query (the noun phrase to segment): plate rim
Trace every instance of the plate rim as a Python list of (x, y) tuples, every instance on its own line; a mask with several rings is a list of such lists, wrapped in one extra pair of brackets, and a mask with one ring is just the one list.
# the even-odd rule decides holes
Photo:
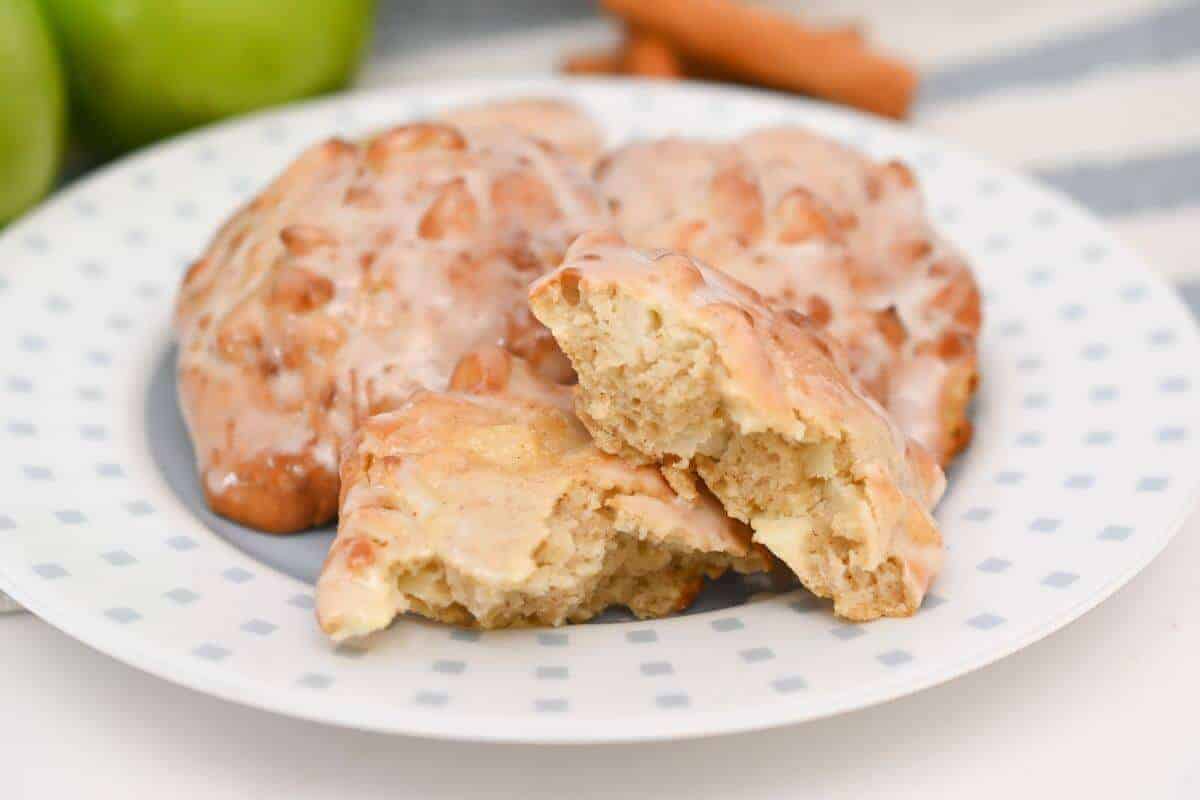
[[(457, 741), (573, 745), (690, 739), (782, 727), (867, 708), (953, 680), (1016, 653), (1068, 625), (1116, 593), (1162, 553), (1186, 523), (1200, 500), (1200, 475), (1195, 476), (1153, 545), (1142, 549), (1114, 575), (1075, 604), (1049, 616), (1002, 647), (979, 647), (952, 661), (942, 660), (934, 667), (863, 687), (822, 694), (819, 702), (787, 702), (744, 709), (697, 710), (681, 717), (642, 713), (592, 721), (586, 730), (575, 720), (554, 718), (523, 721), (519, 727), (503, 715), (457, 712), (452, 716), (418, 709), (381, 705), (376, 713), (363, 717), (361, 706), (313, 696), (298, 704), (293, 690), (238, 679), (233, 673), (215, 671), (144, 643), (143, 637), (102, 623), (67, 607), (60, 607), (53, 592), (26, 591), (34, 582), (21, 580), (0, 561), (0, 588), (44, 621), (78, 641), (118, 661), (172, 683), (228, 701), (286, 716), (353, 729)], [(918, 139), (939, 153), (952, 153), (982, 168), (1012, 176), (1099, 227), (1139, 278), (1166, 290), (1163, 298), (1188, 320), (1193, 340), (1200, 329), (1175, 289), (1138, 253), (1112, 234), (1107, 225), (1066, 194), (1028, 175), (962, 149), (940, 137), (854, 111), (777, 92), (695, 82), (682, 86), (653, 81), (612, 78), (566, 78), (537, 75), (517, 78), (486, 78), (350, 91), (279, 106), (223, 120), (174, 137), (118, 159), (58, 192), (38, 209), (16, 221), (0, 234), (2, 240), (15, 238), (37, 218), (112, 174), (125, 172), (169, 149), (178, 148), (232, 127), (325, 106), (379, 102), (386, 99), (469, 91), (507, 96), (536, 92), (569, 95), (572, 87), (599, 86), (626, 92), (642, 84), (659, 90), (758, 98), (823, 114), (851, 118), (861, 125)]]

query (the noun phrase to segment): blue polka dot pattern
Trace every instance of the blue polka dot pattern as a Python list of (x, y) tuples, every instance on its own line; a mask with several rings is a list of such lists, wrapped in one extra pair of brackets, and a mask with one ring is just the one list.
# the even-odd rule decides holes
[[(1193, 450), (1199, 421), (1200, 335), (1169, 290), (1097, 222), (1029, 181), (927, 141), (915, 132), (802, 101), (702, 87), (532, 81), (407, 90), (334, 98), (232, 122), (132, 156), (0, 232), (0, 399), (0, 475), (14, 491), (0, 497), (0, 587), (105, 651), (187, 685), (300, 716), (380, 730), (458, 738), (562, 742), (674, 737), (789, 723), (842, 711), (907, 693), (990, 662), (1065, 623), (1110, 593), (1164, 547), (1198, 486)], [(316, 630), (312, 574), (322, 560), (326, 532), (283, 538), (231, 535), (204, 509), (174, 404), (170, 334), (174, 288), (217, 224), (312, 142), (335, 133), (351, 136), (495, 94), (571, 94), (606, 122), (612, 144), (669, 132), (725, 137), (762, 124), (806, 123), (880, 157), (909, 161), (923, 184), (935, 224), (965, 252), (985, 288), (981, 389), (974, 413), (975, 441), (950, 470), (948, 492), (936, 513), (948, 546), (947, 565), (916, 617), (863, 626), (835, 619), (829, 603), (796, 587), (729, 582), (740, 591), (705, 590), (694, 613), (657, 621), (618, 621), (552, 630), (484, 631), (450, 627), (407, 616), (368, 642), (331, 645)], [(149, 424), (166, 419), (166, 440), (148, 441)]]

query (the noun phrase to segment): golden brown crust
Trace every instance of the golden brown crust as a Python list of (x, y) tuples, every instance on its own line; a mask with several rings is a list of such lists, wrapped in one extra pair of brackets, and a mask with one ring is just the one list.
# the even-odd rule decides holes
[(206, 480), (204, 486), (205, 496), (212, 510), (221, 515), (267, 533), (289, 533), (325, 524), (335, 517), (337, 509), (338, 475), (315, 463), (305, 454), (267, 454), (256, 460), (221, 469), (225, 482), (218, 491), (213, 491)]

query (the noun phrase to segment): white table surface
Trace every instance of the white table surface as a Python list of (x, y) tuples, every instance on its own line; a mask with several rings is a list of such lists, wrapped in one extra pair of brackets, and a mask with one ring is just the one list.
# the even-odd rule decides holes
[(1064, 630), (991, 667), (932, 690), (862, 712), (774, 731), (705, 740), (642, 746), (548, 747), (455, 744), (370, 734), (305, 723), (219, 701), (146, 675), (90, 650), (29, 615), (0, 616), (0, 729), (0, 797), (33, 798), (317, 798), (589, 798), (856, 798), (968, 798), (1061, 797), (1200, 798), (1200, 744), (1195, 731), (1200, 664), (1200, 518), (1197, 514), (1161, 557), (1121, 592)]
[[(303, 723), (209, 698), (131, 669), (75, 642), (27, 613), (0, 618), (0, 798), (311, 798), (625, 798), (964, 798), (1065, 797), (1200, 798), (1200, 738), (1194, 732), (1200, 671), (1200, 515), (1195, 515), (1168, 550), (1126, 588), (1073, 625), (1012, 657), (947, 685), (866, 711), (777, 731), (681, 743), (574, 748), (452, 744), (368, 734)], [(1089, 142), (1112, 151), (1079, 153), (1049, 136), (1037, 146), (1004, 133), (1018, 100), (1030, 109), (1069, 107), (1082, 126), (1134, 101), (1172, 105), (1170, 93), (1141, 91), (1156, 79), (1200, 82), (1200, 61), (1167, 59), (1147, 73), (1154, 48), (1136, 46), (1132, 66), (1096, 77), (1084, 68), (1051, 86), (928, 105), (916, 122), (1017, 167), (1053, 176), (1072, 173), (1042, 168), (1061, 156), (1135, 165), (1147, 150), (1191, 146), (1200, 127), (1175, 124), (1181, 141), (1157, 142), (1159, 113), (1134, 114), (1106, 137), (1080, 137), (1060, 120), (1058, 141)], [(1159, 0), (1098, 0), (1088, 4), (1018, 2), (1000, 16), (963, 18), (933, 0), (921, 1), (939, 12), (911, 21), (907, 5), (809, 0), (804, 5), (894, 14), (876, 24), (924, 67), (1026, 43), (1081, 26), (1116, 25), (1135, 41), (1165, 39), (1135, 17), (1159, 7)], [(374, 65), (366, 80), (375, 85), (473, 69), (469, 54), (486, 61), (488, 73), (545, 69), (570, 42), (605, 36), (587, 25), (569, 37), (554, 29), (522, 38), (508, 47), (432, 48), (421, 57)], [(1108, 213), (1106, 220), (1177, 281), (1200, 277), (1197, 193), (1134, 214)], [(949, 36), (931, 23), (962, 20)], [(393, 13), (395, 30), (419, 36)]]

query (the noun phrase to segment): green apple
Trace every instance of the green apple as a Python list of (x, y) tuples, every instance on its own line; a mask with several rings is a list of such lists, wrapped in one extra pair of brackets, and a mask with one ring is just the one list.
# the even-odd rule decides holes
[(72, 93), (83, 136), (104, 153), (118, 152), (223, 117), (340, 88), (351, 78), (369, 39), (375, 0), (42, 0), (51, 11), (71, 79)]
[(0, 224), (6, 223), (41, 198), (54, 182), (65, 142), (66, 101), (63, 75), (48, 24), (36, 0), (1, 0), (0, 5)]

